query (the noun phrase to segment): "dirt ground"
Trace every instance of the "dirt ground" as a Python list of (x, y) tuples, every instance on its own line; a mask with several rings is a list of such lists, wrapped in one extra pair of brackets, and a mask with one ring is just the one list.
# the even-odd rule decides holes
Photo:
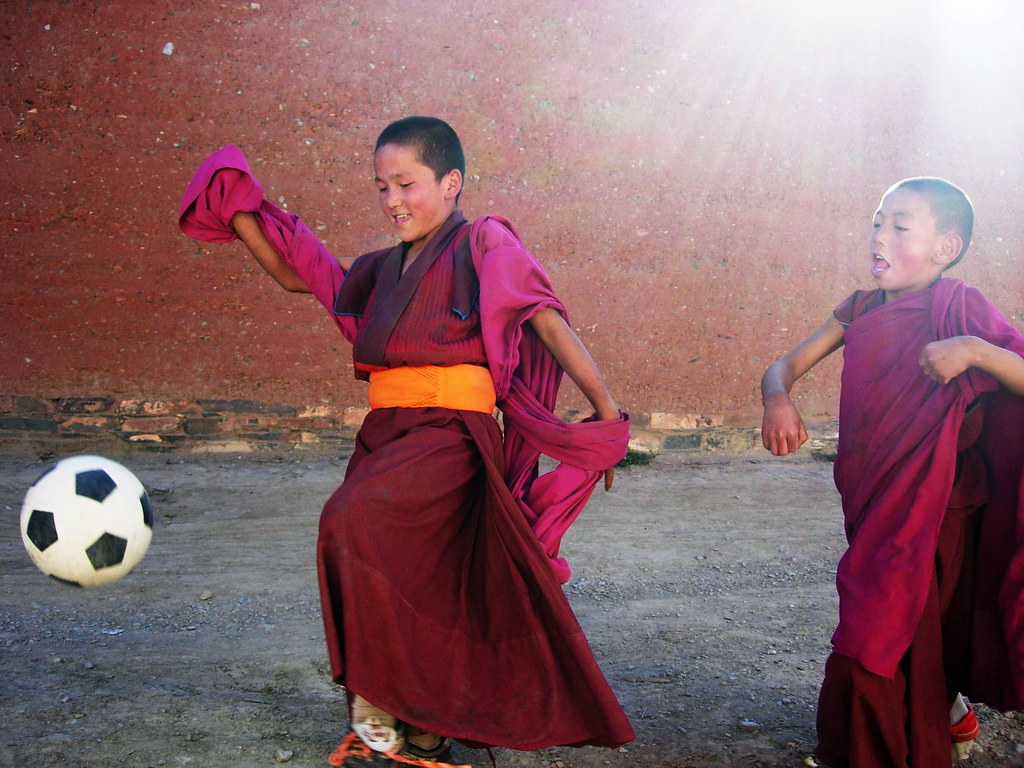
[[(6, 522), (0, 530), (0, 667), (3, 721), (0, 765), (90, 767), (213, 766), (323, 766), (344, 730), (344, 694), (328, 677), (314, 572), (314, 544), (319, 507), (341, 478), (344, 460), (321, 453), (217, 455), (135, 453), (117, 458), (133, 469), (151, 492), (157, 523), (150, 551), (136, 570), (118, 583), (88, 591), (66, 587), (39, 574), (22, 547), (18, 523), (22, 497), (45, 463), (32, 454), (0, 453), (0, 497)], [(608, 766), (812, 766), (815, 702), (837, 610), (833, 570), (843, 548), (838, 500), (831, 482), (831, 464), (808, 455), (789, 461), (752, 453), (714, 457), (661, 457), (653, 465), (619, 470), (612, 493), (598, 492), (563, 544), (575, 575), (566, 588), (593, 649), (637, 730), (637, 740), (616, 751), (566, 748), (527, 753), (497, 750), (498, 767), (601, 768)], [(982, 733), (969, 767), (1024, 766), (1024, 715), (1003, 715), (979, 707)], [(456, 747), (455, 761), (489, 766), (487, 753)]]

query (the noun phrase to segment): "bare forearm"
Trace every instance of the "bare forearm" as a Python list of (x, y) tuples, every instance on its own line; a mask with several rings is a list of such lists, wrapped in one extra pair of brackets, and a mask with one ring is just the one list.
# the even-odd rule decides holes
[(762, 400), (775, 396), (784, 395), (788, 397), (795, 380), (792, 368), (787, 359), (783, 358), (770, 365), (763, 375), (761, 382), (761, 388)]
[(231, 219), (232, 226), (250, 252), (261, 266), (285, 289), (292, 292), (308, 293), (309, 289), (306, 285), (277, 252), (261, 230), (254, 214), (250, 212), (238, 212)]
[(985, 371), (1013, 393), (1024, 396), (1024, 357), (1010, 350), (995, 346), (979, 338), (972, 337), (969, 343), (972, 353), (972, 365)]
[(764, 408), (762, 427), (762, 442), (775, 455), (784, 456), (798, 449), (808, 438), (807, 431), (799, 412), (790, 397), (790, 393), (796, 381), (815, 365), (842, 345), (846, 329), (833, 317), (829, 317), (821, 328), (784, 356), (768, 367), (761, 380), (762, 403)]
[(559, 358), (559, 363), (591, 404), (598, 419), (609, 420), (620, 418), (620, 411), (596, 364), (577, 336), (573, 333), (576, 348)]
[(598, 419), (605, 420), (620, 418), (620, 412), (595, 362), (579, 338), (565, 322), (559, 313), (552, 309), (544, 309), (537, 313), (530, 321), (534, 329), (565, 371), (592, 405)]
[(601, 420), (612, 420), (620, 418), (620, 411), (611, 393), (591, 359), (590, 365), (581, 371), (579, 366), (572, 370), (566, 369), (570, 376), (591, 404), (594, 409), (597, 418)]

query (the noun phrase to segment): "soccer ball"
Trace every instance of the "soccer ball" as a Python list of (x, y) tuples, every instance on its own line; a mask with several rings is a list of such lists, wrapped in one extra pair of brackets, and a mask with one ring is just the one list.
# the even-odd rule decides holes
[(59, 461), (34, 483), (26, 494), (21, 514), (22, 540), (31, 558), (42, 572), (62, 582), (83, 587), (94, 587), (114, 581), (126, 575), (144, 556), (151, 540), (153, 519), (150, 503), (144, 487), (134, 474), (117, 462), (98, 456), (76, 456)]

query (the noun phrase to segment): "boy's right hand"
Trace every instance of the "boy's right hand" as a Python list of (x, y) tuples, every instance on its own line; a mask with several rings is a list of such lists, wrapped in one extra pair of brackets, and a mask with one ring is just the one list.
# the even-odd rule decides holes
[(808, 435), (803, 420), (788, 394), (780, 393), (764, 397), (764, 412), (762, 426), (762, 440), (764, 447), (777, 456), (784, 456), (794, 452), (807, 441)]

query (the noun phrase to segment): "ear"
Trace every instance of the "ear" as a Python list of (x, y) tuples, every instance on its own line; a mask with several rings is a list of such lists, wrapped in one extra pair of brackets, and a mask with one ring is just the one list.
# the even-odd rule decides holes
[(451, 169), (442, 179), (442, 187), (444, 191), (444, 195), (446, 199), (454, 199), (458, 196), (462, 189), (463, 183), (463, 177), (461, 172), (457, 169)]
[(950, 233), (944, 237), (934, 258), (935, 262), (943, 265), (947, 265), (953, 262), (960, 253), (963, 246), (963, 240), (958, 234)]

